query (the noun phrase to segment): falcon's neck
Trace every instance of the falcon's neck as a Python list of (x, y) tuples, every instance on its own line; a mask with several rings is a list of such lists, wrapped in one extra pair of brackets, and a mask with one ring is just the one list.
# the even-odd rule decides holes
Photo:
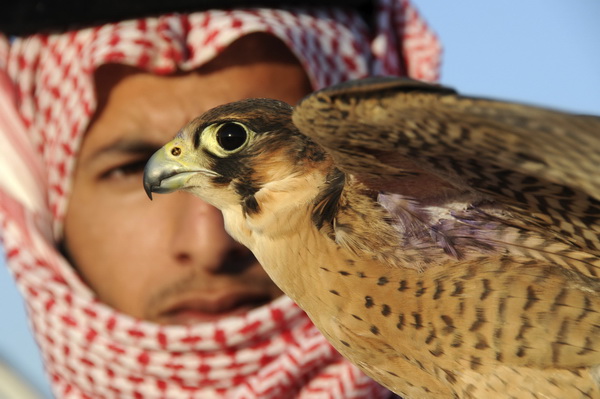
[[(241, 208), (223, 210), (227, 229), (233, 237), (251, 249), (258, 239), (276, 240), (283, 237), (290, 238), (296, 236), (298, 231), (307, 227), (305, 215), (309, 215), (308, 219), (310, 223), (310, 215), (314, 207), (315, 199), (323, 196), (323, 193), (331, 191), (332, 184), (330, 180), (335, 178), (333, 196), (343, 188), (343, 176), (333, 168), (331, 162), (327, 162), (305, 168), (298, 168), (296, 172), (289, 173), (284, 177), (273, 179), (251, 195), (243, 198)], [(331, 201), (332, 209), (327, 211), (335, 211), (336, 204)], [(247, 203), (253, 204), (250, 208)]]

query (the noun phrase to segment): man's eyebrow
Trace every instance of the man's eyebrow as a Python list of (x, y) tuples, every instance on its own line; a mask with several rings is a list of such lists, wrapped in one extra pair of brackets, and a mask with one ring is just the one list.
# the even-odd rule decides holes
[(88, 161), (91, 161), (102, 157), (106, 155), (115, 154), (139, 154), (143, 155), (147, 154), (151, 154), (156, 151), (161, 147), (161, 144), (146, 140), (140, 139), (132, 139), (126, 138), (124, 139), (119, 139), (97, 149), (90, 154)]

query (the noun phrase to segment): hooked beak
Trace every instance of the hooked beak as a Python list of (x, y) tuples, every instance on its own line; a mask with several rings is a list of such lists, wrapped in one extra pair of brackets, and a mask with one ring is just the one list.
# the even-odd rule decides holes
[(216, 177), (221, 175), (213, 171), (205, 168), (199, 165), (200, 160), (197, 159), (192, 152), (188, 151), (184, 143), (177, 139), (172, 140), (153, 154), (148, 161), (144, 169), (143, 181), (144, 189), (149, 198), (152, 199), (152, 193), (169, 193), (178, 190), (186, 189), (190, 187), (189, 181), (195, 176), (199, 174)]
[(143, 182), (145, 191), (149, 198), (152, 199), (152, 193), (167, 193), (175, 191), (184, 187), (185, 183), (193, 172), (189, 171), (178, 159), (168, 154), (166, 145), (154, 153), (148, 161), (144, 169)]
[(197, 166), (190, 163), (182, 153), (182, 147), (171, 142), (161, 148), (151, 156), (144, 169), (144, 174), (143, 179), (144, 189), (149, 198), (152, 199), (152, 193), (168, 193), (187, 188), (189, 180), (195, 175), (199, 173), (211, 176), (219, 176), (214, 172)]

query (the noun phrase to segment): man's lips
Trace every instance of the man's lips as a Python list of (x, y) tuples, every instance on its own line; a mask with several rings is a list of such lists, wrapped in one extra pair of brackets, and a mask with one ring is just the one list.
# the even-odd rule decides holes
[(200, 294), (196, 293), (182, 296), (172, 301), (166, 306), (164, 311), (160, 312), (158, 318), (160, 323), (165, 324), (169, 324), (188, 325), (197, 323), (214, 321), (224, 317), (238, 315), (270, 302), (273, 298), (265, 293), (241, 292), (235, 292), (220, 294), (203, 292)]

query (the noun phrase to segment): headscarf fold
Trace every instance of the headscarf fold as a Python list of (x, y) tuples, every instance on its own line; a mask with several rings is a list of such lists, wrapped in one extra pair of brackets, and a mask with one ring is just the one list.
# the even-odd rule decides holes
[(372, 31), (358, 13), (344, 9), (326, 8), (252, 9), (218, 10), (131, 20), (57, 34), (40, 34), (11, 40), (0, 36), (0, 227), (8, 265), (25, 300), (36, 340), (40, 347), (55, 396), (85, 398), (383, 398), (390, 394), (341, 357), (326, 341), (302, 311), (285, 296), (243, 315), (190, 326), (163, 326), (126, 316), (100, 302), (58, 251), (77, 153), (96, 106), (93, 73), (102, 64), (117, 63), (134, 66), (158, 74), (193, 70), (211, 60), (236, 39), (254, 32), (265, 32), (276, 36), (296, 55), (316, 89), (346, 80), (373, 75), (406, 75), (431, 82), (437, 78), (441, 46), (408, 0), (379, 0), (375, 12), (375, 25)]

